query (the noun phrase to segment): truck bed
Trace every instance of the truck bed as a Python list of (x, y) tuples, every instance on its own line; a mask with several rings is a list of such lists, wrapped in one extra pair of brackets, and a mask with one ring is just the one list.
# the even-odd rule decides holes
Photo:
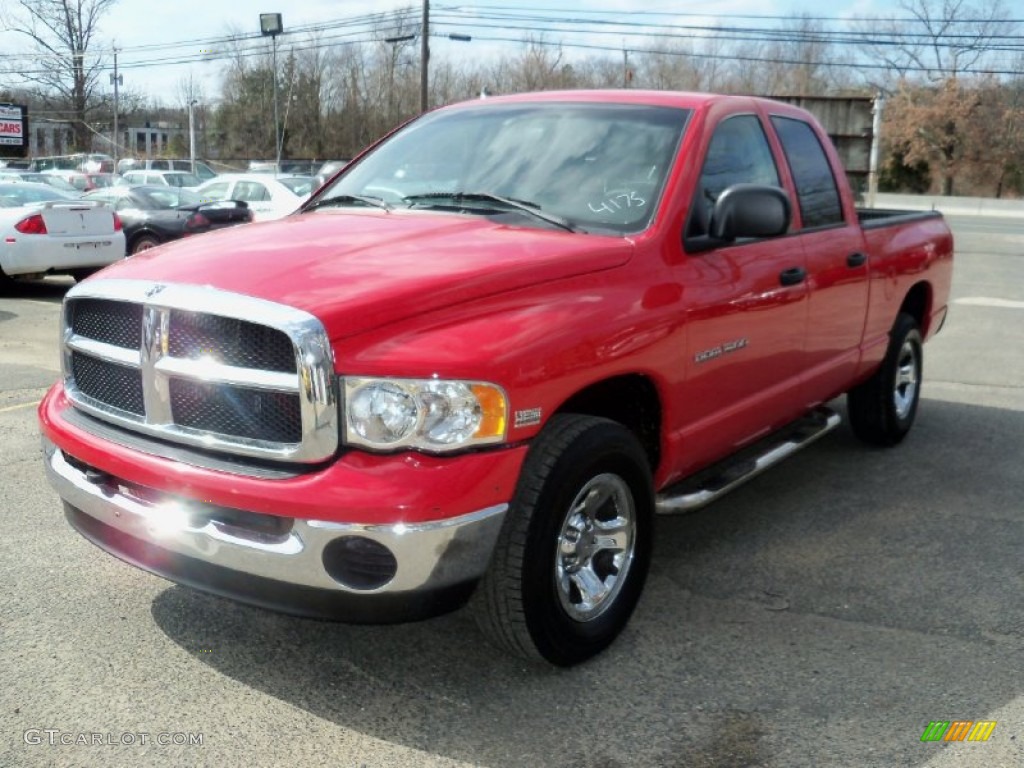
[(874, 229), (908, 222), (933, 218), (941, 218), (942, 214), (938, 211), (913, 211), (893, 209), (863, 208), (857, 208), (857, 215), (863, 229)]

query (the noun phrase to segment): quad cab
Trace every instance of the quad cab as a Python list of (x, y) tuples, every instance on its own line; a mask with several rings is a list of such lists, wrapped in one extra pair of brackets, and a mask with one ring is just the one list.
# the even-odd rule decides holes
[(608, 646), (626, 624), (640, 596), (650, 562), (654, 513), (696, 509), (819, 437), (840, 422), (829, 401), (847, 392), (852, 431), (872, 445), (894, 445), (908, 435), (920, 397), (923, 345), (945, 321), (954, 243), (941, 214), (857, 210), (831, 142), (809, 113), (758, 98), (637, 91), (519, 94), (441, 108), (417, 118), (355, 159), (296, 213), (281, 220), (211, 233), (129, 259), (68, 292), (63, 313), (63, 376), (40, 405), (46, 465), (71, 525), (99, 547), (137, 566), (199, 589), (286, 612), (360, 622), (418, 620), (469, 602), (485, 635), (511, 653), (560, 665), (580, 663)]

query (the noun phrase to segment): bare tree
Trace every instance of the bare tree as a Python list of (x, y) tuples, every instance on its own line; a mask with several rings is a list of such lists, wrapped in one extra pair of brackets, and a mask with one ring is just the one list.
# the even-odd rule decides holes
[[(995, 131), (1000, 122), (1001, 85), (984, 71), (1017, 28), (1001, 0), (982, 0), (982, 5), (972, 6), (964, 0), (901, 0), (898, 6), (907, 16), (897, 21), (864, 20), (859, 30), (870, 33), (870, 42), (864, 49), (865, 54), (887, 68), (869, 77), (869, 84), (879, 91), (890, 93), (883, 133), (894, 157), (908, 165), (925, 162), (939, 180), (942, 193), (947, 195), (973, 177), (998, 179), (1006, 175), (995, 167), (994, 158), (1016, 156), (1019, 141), (1014, 130)], [(1017, 114), (1012, 108), (1006, 115)]]
[(204, 95), (201, 83), (196, 81), (192, 74), (191, 73), (180, 78), (177, 82), (175, 92), (177, 106), (184, 110), (188, 110), (189, 105), (201, 103), (204, 99)]
[(868, 38), (863, 51), (871, 59), (886, 66), (887, 70), (877, 70), (868, 82), (877, 90), (892, 91), (899, 82), (911, 79), (920, 79), (936, 83), (974, 73), (1000, 46), (1000, 42), (1017, 33), (1017, 27), (1001, 0), (984, 0), (980, 6), (969, 5), (965, 0), (902, 0), (896, 6), (908, 15), (900, 20), (864, 19), (858, 26), (859, 31)]
[(663, 90), (702, 90), (706, 88), (702, 70), (702, 62), (707, 61), (694, 55), (694, 44), (690, 39), (686, 39), (661, 45), (657, 49), (641, 53), (636, 56), (636, 83), (640, 86)]
[(34, 50), (30, 57), (11, 57), (12, 70), (36, 86), (41, 97), (49, 103), (69, 107), (73, 117), (72, 129), (77, 150), (87, 150), (91, 142), (91, 133), (88, 121), (90, 114), (103, 104), (96, 94), (97, 79), (104, 66), (103, 58), (92, 55), (90, 49), (96, 34), (100, 18), (115, 4), (116, 0), (18, 0), (3, 21), (9, 29), (30, 39)]

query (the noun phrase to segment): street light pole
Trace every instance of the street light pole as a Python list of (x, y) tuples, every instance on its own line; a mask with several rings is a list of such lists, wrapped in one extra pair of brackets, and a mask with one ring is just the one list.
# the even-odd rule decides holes
[(117, 174), (118, 152), (119, 145), (118, 126), (119, 92), (119, 87), (124, 77), (118, 73), (118, 66), (117, 59), (118, 53), (116, 48), (114, 48), (113, 58), (114, 62), (114, 71), (110, 78), (111, 84), (113, 85), (114, 105), (112, 146), (113, 166), (113, 172)]
[(273, 93), (275, 136), (275, 173), (279, 172), (282, 147), (281, 128), (279, 118), (277, 76), (277, 53), (276, 38), (283, 30), (281, 13), (265, 13), (260, 15), (261, 35), (272, 37), (273, 65)]
[(427, 111), (428, 107), (429, 59), (429, 0), (423, 0), (421, 40), (421, 52), (420, 107), (421, 113)]

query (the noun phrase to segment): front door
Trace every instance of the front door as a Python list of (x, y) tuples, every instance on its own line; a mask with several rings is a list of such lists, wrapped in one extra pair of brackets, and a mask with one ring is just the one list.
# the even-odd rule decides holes
[[(806, 264), (799, 238), (785, 236), (753, 241), (743, 241), (684, 256), (677, 265), (679, 283), (683, 285), (686, 310), (686, 374), (676, 437), (682, 441), (684, 461), (683, 473), (733, 452), (737, 448), (800, 415), (803, 408), (799, 383), (803, 370), (803, 349), (807, 318)], [(714, 130), (687, 223), (687, 241), (705, 234), (711, 206), (721, 191), (738, 182), (781, 186), (779, 174), (759, 116), (752, 114), (727, 117)]]

